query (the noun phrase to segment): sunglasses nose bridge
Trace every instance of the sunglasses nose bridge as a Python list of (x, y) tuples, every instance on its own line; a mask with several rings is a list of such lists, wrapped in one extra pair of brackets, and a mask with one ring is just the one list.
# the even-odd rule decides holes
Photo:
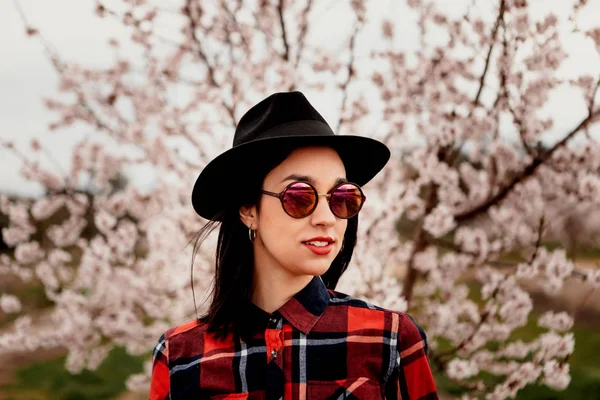
[(331, 195), (331, 193), (329, 193), (319, 194), (315, 189), (315, 195), (316, 193), (315, 199), (315, 203), (312, 210), (311, 214), (315, 212), (319, 206), (321, 202), (319, 200), (320, 197), (325, 197), (326, 199), (326, 203), (327, 211), (333, 215), (335, 218), (335, 215), (331, 209), (330, 201)]
[[(317, 193), (316, 198), (316, 202), (315, 209), (317, 205), (318, 207), (319, 199), (320, 197), (324, 197), (327, 199), (325, 199), (328, 205), (328, 207), (331, 207), (330, 201), (331, 199), (331, 193), (327, 193), (321, 194)], [(333, 212), (332, 209), (331, 211)]]

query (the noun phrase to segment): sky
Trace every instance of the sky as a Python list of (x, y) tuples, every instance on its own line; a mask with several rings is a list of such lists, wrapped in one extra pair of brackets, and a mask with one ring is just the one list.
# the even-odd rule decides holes
[[(55, 133), (48, 132), (47, 126), (53, 119), (53, 114), (44, 108), (42, 98), (56, 95), (57, 77), (45, 54), (40, 43), (27, 37), (14, 0), (0, 0), (0, 141), (11, 140), (24, 150), (32, 138), (37, 137), (57, 162), (64, 166), (68, 165), (70, 147), (88, 133), (80, 127)], [(126, 33), (117, 22), (94, 17), (95, 0), (18, 0), (19, 4), (30, 24), (39, 29), (65, 59), (96, 67), (107, 65), (111, 52), (106, 44), (109, 36), (123, 37)], [(15, 193), (23, 195), (40, 194), (40, 189), (37, 185), (26, 182), (19, 175), (19, 160), (0, 146), (0, 193)], [(569, 57), (562, 70), (565, 75), (584, 70), (597, 74), (600, 69), (600, 59), (589, 43), (574, 35), (566, 35)], [(547, 112), (555, 117), (557, 133), (572, 127), (583, 117), (582, 104), (563, 100), (573, 94), (567, 90), (556, 93), (547, 107)], [(396, 0), (377, 0), (381, 6), (375, 11), (381, 15), (395, 15), (403, 20), (397, 24), (398, 35), (407, 46), (414, 45), (415, 32), (406, 16), (404, 2)], [(533, 15), (539, 16), (551, 10), (565, 14), (573, 0), (530, 0)], [(319, 15), (319, 24), (344, 23), (338, 12), (338, 1), (326, 2)], [(334, 121), (336, 111), (327, 97), (327, 93), (311, 99), (327, 120)], [(582, 20), (584, 26), (594, 23), (594, 15), (600, 15), (600, 0), (590, 0), (590, 5)], [(470, 0), (439, 0), (450, 13), (459, 13)], [(362, 36), (363, 51), (368, 51), (370, 32), (366, 31)]]

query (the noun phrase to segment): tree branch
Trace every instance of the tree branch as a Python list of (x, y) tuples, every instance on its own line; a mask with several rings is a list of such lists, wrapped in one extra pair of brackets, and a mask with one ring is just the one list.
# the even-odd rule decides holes
[[(503, 95), (507, 107), (519, 129), (519, 134), (522, 144), (526, 151), (530, 155), (534, 155), (532, 148), (528, 145), (525, 134), (526, 133), (524, 125), (522, 119), (517, 116), (515, 109), (511, 105), (507, 85), (507, 80), (506, 71), (504, 68), (500, 68), (500, 90), (499, 95), (496, 101), (497, 103)], [(506, 26), (503, 18), (501, 23), (503, 28), (503, 55), (506, 59), (507, 56), (508, 42), (506, 35)], [(526, 101), (525, 97), (523, 100)]]
[[(450, 250), (456, 253), (462, 254), (476, 258), (480, 255), (478, 254), (462, 250), (462, 249), (453, 243), (442, 239), (437, 239), (428, 243), (441, 248)], [(488, 265), (498, 269), (513, 269), (518, 267), (519, 263), (506, 262), (494, 260), (486, 259), (483, 261), (469, 265), (468, 268), (471, 268), (483, 265)], [(585, 281), (587, 278), (587, 274), (580, 269), (574, 268), (571, 274), (571, 278), (576, 278)], [(535, 255), (541, 246), (539, 242), (536, 246), (536, 250)], [(531, 263), (532, 261), (523, 260), (523, 262)]]
[(237, 15), (236, 15), (239, 10), (241, 7), (241, 1), (238, 1), (238, 2), (237, 6), (235, 10), (230, 10), (226, 3), (227, 2), (223, 2), (223, 8), (228, 15), (229, 15), (236, 27), (240, 35), (242, 43), (244, 47), (247, 51), (251, 51), (248, 43), (244, 35), (240, 25), (238, 21)]
[(592, 92), (590, 100), (588, 106), (588, 115), (592, 114), (594, 106), (596, 94), (597, 94), (598, 90), (600, 87), (600, 76), (598, 80), (596, 83), (596, 85)]
[(559, 142), (555, 144), (552, 148), (536, 156), (531, 163), (512, 179), (512, 181), (483, 203), (465, 212), (456, 215), (455, 219), (458, 225), (462, 224), (485, 212), (494, 205), (498, 204), (507, 197), (516, 185), (534, 174), (538, 167), (548, 160), (557, 149), (563, 146), (578, 132), (600, 116), (600, 109), (594, 112), (590, 112), (588, 116), (582, 121)]
[(296, 70), (298, 68), (302, 53), (304, 49), (306, 37), (308, 29), (308, 16), (312, 8), (313, 4), (313, 0), (308, 0), (307, 5), (302, 14), (303, 16), (302, 23), (300, 29), (299, 37), (298, 42), (298, 52), (294, 66)]
[(484, 85), (485, 80), (489, 67), (491, 59), (491, 56), (496, 40), (497, 33), (500, 26), (501, 21), (503, 21), (504, 16), (506, 9), (505, 4), (505, 0), (501, 0), (500, 3), (499, 13), (494, 26), (491, 37), (492, 37), (490, 45), (487, 54), (484, 69), (479, 81), (479, 88), (475, 98), (473, 101), (473, 109), (479, 105), (480, 98)]
[(350, 82), (355, 74), (355, 66), (354, 68), (356, 45), (356, 37), (360, 28), (358, 23), (357, 23), (354, 30), (350, 40), (350, 57), (347, 66), (348, 75), (345, 81), (341, 84), (342, 94), (342, 101), (340, 109), (340, 117), (337, 125), (336, 132), (340, 133), (339, 132), (342, 124), (345, 120), (343, 114), (346, 106), (348, 94), (348, 87)]
[(287, 35), (286, 30), (284, 18), (284, 3), (283, 5), (284, 0), (279, 0), (277, 8), (278, 16), (279, 16), (279, 20), (282, 32), (282, 37), (284, 48), (284, 52), (283, 57), (285, 61), (289, 61), (289, 55), (290, 51), (289, 44), (287, 39)]
[(428, 243), (427, 240), (427, 234), (423, 227), (425, 216), (432, 210), (437, 198), (436, 188), (434, 184), (429, 184), (427, 187), (425, 210), (425, 214), (419, 221), (413, 233), (413, 247), (408, 262), (408, 273), (403, 286), (403, 294), (409, 306), (412, 296), (412, 292), (418, 276), (418, 271), (414, 266), (416, 254), (425, 248)]
[[(196, 32), (198, 25), (193, 12), (192, 13), (193, 0), (186, 0), (186, 4), (183, 8), (183, 13), (187, 18), (190, 30), (191, 38), (197, 48), (196, 52), (207, 68), (209, 82), (213, 87), (221, 89), (220, 85), (215, 78), (215, 71), (208, 58), (206, 53), (203, 49), (202, 45), (198, 37)], [(227, 112), (234, 126), (236, 126), (236, 121), (235, 117), (234, 106), (229, 105), (224, 101), (220, 102)]]

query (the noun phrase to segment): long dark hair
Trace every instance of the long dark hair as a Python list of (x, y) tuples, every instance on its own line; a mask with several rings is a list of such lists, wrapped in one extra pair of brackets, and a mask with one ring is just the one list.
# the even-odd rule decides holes
[[(203, 227), (195, 236), (191, 267), (191, 279), (195, 307), (197, 312), (195, 293), (193, 289), (193, 269), (195, 257), (206, 237), (220, 224), (216, 250), (215, 273), (211, 292), (212, 301), (206, 314), (198, 318), (198, 322), (207, 323), (207, 331), (213, 333), (218, 338), (224, 338), (230, 333), (239, 334), (243, 319), (244, 305), (250, 302), (253, 285), (253, 264), (254, 256), (252, 243), (249, 239), (247, 226), (243, 224), (240, 218), (239, 210), (242, 205), (256, 205), (259, 211), (262, 184), (267, 173), (285, 160), (292, 149), (278, 153), (277, 158), (262, 162), (260, 166), (252, 165), (260, 169), (259, 178), (246, 183), (245, 190), (240, 190), (236, 193), (246, 193), (246, 197), (237, 197)], [(340, 278), (347, 268), (352, 256), (356, 244), (358, 224), (358, 216), (349, 219), (341, 249), (329, 268), (321, 277), (328, 289), (335, 289)]]

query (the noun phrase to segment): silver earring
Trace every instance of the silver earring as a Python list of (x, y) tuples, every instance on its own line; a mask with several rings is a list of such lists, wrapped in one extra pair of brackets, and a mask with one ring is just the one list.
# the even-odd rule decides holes
[(255, 242), (254, 241), (256, 237), (256, 231), (254, 230), (250, 227), (249, 230), (249, 239), (251, 242)]

